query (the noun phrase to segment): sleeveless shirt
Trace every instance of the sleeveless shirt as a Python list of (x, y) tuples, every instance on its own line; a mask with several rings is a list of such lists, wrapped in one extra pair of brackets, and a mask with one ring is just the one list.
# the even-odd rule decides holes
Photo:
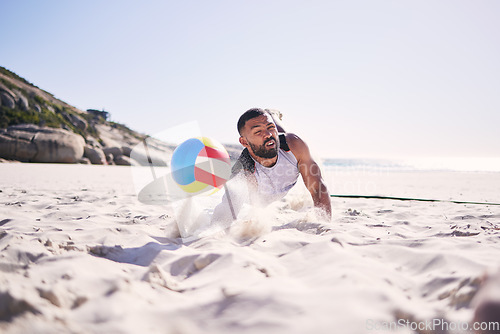
[(272, 167), (265, 167), (253, 159), (246, 148), (244, 150), (240, 156), (232, 171), (233, 176), (241, 172), (245, 173), (248, 176), (253, 175), (257, 182), (257, 187), (260, 199), (265, 203), (269, 203), (283, 198), (296, 183), (299, 176), (298, 161), (287, 145), (284, 133), (279, 135), (280, 146), (278, 150), (277, 161)]

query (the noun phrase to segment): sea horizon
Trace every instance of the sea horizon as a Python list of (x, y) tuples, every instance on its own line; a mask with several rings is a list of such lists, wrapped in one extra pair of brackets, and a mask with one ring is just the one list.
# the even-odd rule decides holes
[(329, 170), (345, 170), (373, 172), (382, 171), (387, 172), (392, 171), (396, 172), (425, 171), (476, 172), (487, 172), (500, 173), (500, 158), (494, 157), (412, 157), (402, 158), (398, 157), (390, 158), (367, 158), (355, 157), (351, 158), (341, 157), (325, 158), (320, 160), (324, 167)]

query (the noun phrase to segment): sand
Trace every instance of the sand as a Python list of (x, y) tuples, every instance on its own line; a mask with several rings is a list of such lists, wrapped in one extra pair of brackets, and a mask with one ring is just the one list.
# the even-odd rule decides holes
[[(440, 319), (453, 326), (471, 323), (477, 305), (492, 295), (484, 291), (500, 268), (500, 206), (370, 199), (332, 199), (333, 217), (331, 221), (321, 221), (308, 206), (310, 202), (299, 189), (284, 200), (235, 223), (231, 230), (189, 242), (180, 238), (177, 231), (175, 214), (164, 207), (138, 203), (129, 167), (106, 166), (19, 164), (0, 164), (0, 332), (9, 333), (390, 333), (385, 328), (399, 321), (398, 333), (431, 333), (410, 328)], [(332, 193), (355, 193), (478, 201), (500, 202), (500, 173), (419, 172), (371, 172), (334, 170), (324, 174)], [(432, 333), (459, 333), (451, 330)]]

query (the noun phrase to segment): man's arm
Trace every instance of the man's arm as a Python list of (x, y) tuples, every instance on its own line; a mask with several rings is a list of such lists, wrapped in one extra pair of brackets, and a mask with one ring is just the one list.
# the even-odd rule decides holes
[(311, 194), (315, 206), (324, 210), (328, 217), (331, 218), (331, 204), (329, 192), (322, 178), (320, 168), (311, 156), (309, 149), (305, 142), (303, 141), (297, 136), (291, 133), (287, 133), (286, 138), (288, 145), (297, 159), (298, 163), (299, 171), (302, 176), (305, 185)]

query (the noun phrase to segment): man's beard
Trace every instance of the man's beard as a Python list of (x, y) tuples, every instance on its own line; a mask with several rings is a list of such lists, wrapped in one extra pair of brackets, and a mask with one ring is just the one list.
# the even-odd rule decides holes
[[(264, 142), (261, 146), (254, 145), (250, 142), (248, 142), (254, 154), (259, 157), (267, 159), (273, 158), (277, 156), (278, 152), (278, 145), (277, 141), (273, 138), (270, 138)], [(272, 140), (275, 142), (275, 146), (272, 148), (268, 149), (265, 145)]]

